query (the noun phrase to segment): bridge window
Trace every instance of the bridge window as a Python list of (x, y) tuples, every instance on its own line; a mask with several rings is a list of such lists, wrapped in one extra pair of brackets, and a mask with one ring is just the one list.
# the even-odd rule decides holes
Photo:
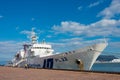
[(50, 49), (52, 48), (42, 47), (32, 47), (32, 49)]

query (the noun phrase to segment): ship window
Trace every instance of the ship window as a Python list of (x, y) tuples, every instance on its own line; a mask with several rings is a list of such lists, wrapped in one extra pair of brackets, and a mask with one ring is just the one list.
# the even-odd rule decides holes
[(32, 49), (50, 49), (52, 48), (42, 47), (32, 47)]

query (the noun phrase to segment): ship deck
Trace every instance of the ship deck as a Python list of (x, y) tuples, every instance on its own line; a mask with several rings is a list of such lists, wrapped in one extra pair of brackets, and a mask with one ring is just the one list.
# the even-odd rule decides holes
[(62, 70), (58, 70), (42, 69), (34, 69), (30, 68), (28, 69), (20, 68), (4, 67), (0, 66), (0, 80), (108, 80), (109, 77), (109, 80), (120, 80), (120, 74), (118, 73), (119, 74), (106, 73), (90, 72), (78, 71), (74, 71)]

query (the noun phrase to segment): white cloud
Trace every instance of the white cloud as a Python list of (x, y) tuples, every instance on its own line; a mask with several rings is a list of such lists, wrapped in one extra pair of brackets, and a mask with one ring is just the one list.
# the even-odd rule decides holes
[(32, 21), (36, 20), (34, 19), (36, 18), (31, 18)]
[(110, 19), (103, 19), (99, 21), (91, 24), (90, 23), (89, 28), (86, 32), (87, 36), (112, 36), (110, 35), (115, 36), (120, 36), (119, 34), (120, 34), (119, 30), (120, 32), (119, 24), (120, 26), (120, 20), (116, 20), (112, 19), (114, 20)]
[(112, 1), (109, 7), (106, 8), (97, 15), (98, 16), (104, 16), (104, 18), (112, 18), (116, 15), (120, 15), (120, 8), (119, 10), (120, 6), (120, 0), (112, 0)]
[(51, 28), (57, 32), (55, 33), (64, 33), (69, 32), (74, 34), (81, 33), (82, 33), (83, 29), (84, 31), (86, 27), (87, 29), (86, 25), (81, 24), (76, 22), (68, 21), (64, 21), (66, 22), (61, 22), (61, 23), (60, 27), (59, 25), (55, 25)]
[(48, 38), (52, 38), (54, 36), (49, 35), (45, 36)]
[(0, 56), (3, 58), (9, 58), (9, 59), (13, 57), (14, 53), (15, 55), (17, 51), (21, 49), (24, 42), (20, 42), (12, 41), (0, 41)]
[(82, 48), (86, 46), (94, 44), (99, 42), (103, 42), (104, 40), (103, 39), (89, 40), (84, 40), (78, 37), (74, 38), (62, 39), (58, 40), (58, 42), (57, 43), (53, 42), (55, 43), (51, 42), (53, 43), (48, 43), (52, 45), (56, 53), (57, 52), (63, 52), (77, 49)]
[(83, 47), (81, 45), (83, 44), (79, 41), (70, 42), (72, 41), (65, 42), (67, 41), (63, 42), (58, 41), (58, 43), (49, 43), (54, 47), (52, 48), (56, 51), (54, 52), (63, 52), (72, 50), (80, 48), (80, 46)]
[(107, 45), (109, 45), (104, 53), (105, 54), (110, 55), (108, 54), (112, 55), (116, 55), (115, 56), (120, 58), (120, 42), (109, 42), (109, 44)]
[(0, 15), (0, 19), (4, 17)]
[(79, 5), (78, 10), (80, 10), (84, 7), (80, 6)]
[(26, 35), (28, 39), (30, 39), (31, 33), (33, 31), (24, 30), (19, 33), (24, 34)]
[(89, 37), (102, 36), (111, 36), (109, 35), (116, 36), (120, 36), (119, 33), (120, 35), (120, 27), (119, 29), (120, 24), (120, 20), (108, 19), (103, 19), (97, 22), (93, 23), (92, 23), (88, 25), (81, 24), (76, 22), (69, 21), (61, 22), (61, 25), (54, 25), (52, 29), (58, 34), (61, 33), (70, 33), (77, 36), (78, 35), (84, 35)]
[(17, 31), (19, 28), (19, 26), (17, 26), (16, 29)]
[(59, 41), (66, 42), (72, 42), (79, 41), (83, 40), (79, 37), (75, 37), (75, 38), (66, 39), (62, 39)]
[[(50, 43), (52, 42), (48, 43), (51, 44), (53, 47), (55, 51), (55, 53), (58, 52), (63, 52), (76, 49), (80, 48), (80, 47), (82, 44), (82, 39), (78, 37), (74, 38), (71, 38), (67, 39), (69, 38), (65, 39), (60, 39), (56, 42), (58, 43), (54, 42)], [(73, 46), (74, 46), (74, 47), (73, 48)]]
[(100, 4), (102, 2), (99, 1), (97, 2), (92, 3), (88, 6), (89, 8), (94, 7)]
[(31, 38), (32, 30), (34, 31), (36, 28), (34, 26), (31, 31), (25, 30), (24, 30), (19, 33), (27, 35), (27, 38), (30, 39)]
[(31, 31), (25, 30), (24, 30), (19, 33), (23, 34), (31, 34)]

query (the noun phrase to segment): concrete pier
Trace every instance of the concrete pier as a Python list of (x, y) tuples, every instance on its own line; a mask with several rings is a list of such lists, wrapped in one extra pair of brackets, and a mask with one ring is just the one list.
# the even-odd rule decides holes
[(56, 70), (40, 69), (28, 69), (20, 68), (4, 67), (0, 67), (0, 80), (120, 80), (120, 74), (116, 74), (100, 73), (84, 72), (67, 71), (61, 70)]

